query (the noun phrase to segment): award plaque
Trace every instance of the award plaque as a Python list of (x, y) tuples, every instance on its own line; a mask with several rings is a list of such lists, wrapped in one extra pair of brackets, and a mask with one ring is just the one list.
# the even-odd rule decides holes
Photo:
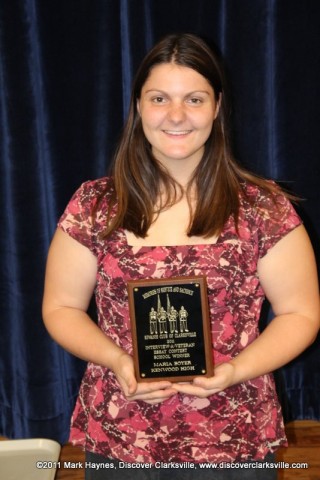
[(190, 381), (197, 376), (213, 376), (213, 361), (206, 280), (204, 276), (163, 279), (141, 280), (128, 282), (129, 305), (133, 344), (133, 354), (136, 377), (138, 381), (147, 381), (168, 380), (174, 382)]

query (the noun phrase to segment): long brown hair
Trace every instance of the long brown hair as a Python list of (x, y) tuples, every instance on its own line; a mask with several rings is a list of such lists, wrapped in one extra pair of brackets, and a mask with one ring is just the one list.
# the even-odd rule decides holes
[[(185, 193), (189, 201), (191, 217), (188, 232), (189, 236), (198, 236), (209, 237), (219, 233), (231, 214), (237, 223), (239, 208), (239, 195), (244, 194), (243, 187), (244, 182), (248, 181), (261, 187), (272, 193), (278, 188), (273, 184), (250, 173), (238, 165), (233, 157), (230, 144), (230, 131), (228, 123), (229, 115), (227, 103), (224, 73), (219, 56), (206, 42), (193, 34), (173, 34), (165, 37), (148, 53), (142, 62), (134, 79), (128, 117), (113, 163), (113, 173), (114, 189), (109, 206), (105, 236), (109, 235), (117, 228), (122, 227), (141, 237), (145, 237), (157, 213), (155, 210), (160, 198), (160, 186), (166, 190), (165, 202), (160, 206), (160, 210), (174, 204), (182, 193), (182, 188), (153, 156), (150, 146), (143, 132), (140, 116), (137, 110), (137, 101), (140, 97), (142, 88), (154, 66), (165, 63), (173, 63), (193, 69), (207, 79), (214, 91), (216, 99), (220, 101), (220, 109), (205, 147), (204, 154), (191, 179)], [(195, 188), (197, 201), (196, 208), (192, 212), (190, 197), (191, 187)], [(111, 213), (116, 205), (116, 214), (112, 218)]]

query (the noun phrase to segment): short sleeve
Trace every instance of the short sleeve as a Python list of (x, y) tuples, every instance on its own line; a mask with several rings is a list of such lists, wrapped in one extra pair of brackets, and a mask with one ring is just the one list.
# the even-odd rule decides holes
[(82, 184), (74, 194), (68, 204), (58, 223), (58, 227), (62, 229), (66, 233), (83, 245), (88, 248), (96, 256), (94, 239), (96, 235), (95, 229), (95, 225), (93, 221), (93, 210), (96, 203), (105, 186), (105, 181), (101, 180), (89, 181)]
[(281, 193), (275, 194), (265, 194), (261, 193), (256, 204), (258, 235), (258, 240), (259, 258), (263, 257), (276, 243), (302, 223), (301, 219), (295, 210), (293, 206), (286, 196)]

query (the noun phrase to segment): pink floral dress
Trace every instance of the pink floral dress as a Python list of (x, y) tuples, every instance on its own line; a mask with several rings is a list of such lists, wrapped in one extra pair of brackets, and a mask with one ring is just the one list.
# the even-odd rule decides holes
[[(253, 185), (246, 186), (248, 198), (241, 198), (238, 233), (231, 217), (216, 243), (190, 246), (177, 246), (137, 247), (128, 245), (124, 230), (118, 229), (106, 240), (100, 239), (104, 226), (108, 192), (98, 210), (96, 220), (92, 222), (92, 209), (100, 193), (106, 188), (109, 193), (114, 186), (110, 177), (84, 183), (73, 196), (59, 222), (59, 227), (90, 250), (96, 257), (98, 266), (95, 291), (99, 325), (107, 336), (129, 353), (133, 353), (130, 327), (127, 288), (127, 281), (150, 278), (167, 278), (175, 276), (205, 275), (207, 279), (214, 363), (219, 363), (231, 360), (258, 336), (258, 322), (264, 295), (257, 273), (257, 262), (283, 237), (301, 223), (291, 204), (280, 193), (276, 206), (269, 196)], [(157, 405), (150, 405), (142, 401), (126, 401), (112, 371), (89, 362), (84, 376), (73, 415), (70, 438), (74, 444), (83, 446), (86, 450), (129, 462), (185, 461), (202, 462), (239, 461), (264, 458), (267, 453), (286, 443), (282, 418), (272, 375), (266, 375), (231, 387), (222, 392), (205, 399), (179, 394)]]

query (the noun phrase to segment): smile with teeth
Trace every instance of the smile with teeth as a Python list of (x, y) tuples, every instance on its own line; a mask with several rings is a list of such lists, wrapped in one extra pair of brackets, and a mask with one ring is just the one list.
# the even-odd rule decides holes
[(188, 134), (193, 130), (174, 131), (168, 130), (164, 130), (163, 129), (164, 133), (171, 135), (180, 136)]

